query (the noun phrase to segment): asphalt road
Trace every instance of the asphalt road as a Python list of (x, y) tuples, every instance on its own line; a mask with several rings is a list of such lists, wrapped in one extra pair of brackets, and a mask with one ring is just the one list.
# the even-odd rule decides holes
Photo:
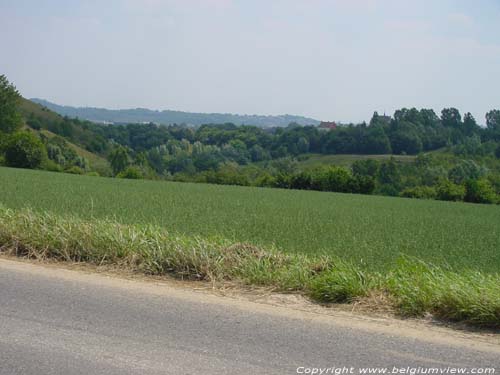
[(316, 319), (313, 314), (288, 313), (282, 309), (258, 308), (249, 303), (228, 302), (226, 298), (136, 282), (91, 275), (0, 260), (0, 374), (254, 374), (287, 374), (306, 373), (314, 368), (348, 367), (343, 373), (359, 374), (359, 369), (364, 367), (403, 368), (493, 367), (500, 373), (500, 349), (479, 346), (437, 342), (424, 334), (419, 338), (401, 335), (387, 327), (386, 331), (373, 331), (343, 323), (338, 325), (334, 319)]

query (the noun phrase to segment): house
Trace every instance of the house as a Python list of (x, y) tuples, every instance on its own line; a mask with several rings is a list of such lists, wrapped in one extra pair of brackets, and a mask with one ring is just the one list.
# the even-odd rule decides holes
[(336, 122), (328, 122), (322, 121), (318, 126), (319, 129), (322, 130), (330, 130), (338, 128)]

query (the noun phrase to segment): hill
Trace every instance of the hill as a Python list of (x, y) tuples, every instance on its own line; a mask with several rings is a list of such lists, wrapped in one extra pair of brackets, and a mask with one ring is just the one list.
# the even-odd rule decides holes
[(151, 122), (159, 124), (179, 124), (200, 125), (214, 123), (220, 124), (225, 123), (233, 123), (237, 125), (253, 125), (261, 127), (283, 127), (292, 123), (296, 123), (302, 125), (316, 125), (320, 122), (314, 119), (300, 116), (290, 115), (269, 116), (259, 115), (245, 115), (222, 113), (196, 113), (168, 110), (159, 111), (141, 108), (113, 110), (103, 108), (83, 107), (62, 106), (42, 99), (34, 98), (31, 101), (39, 104), (61, 115), (70, 117), (83, 119), (96, 122), (115, 123), (147, 123)]
[(99, 136), (90, 129), (84, 126), (79, 121), (62, 118), (62, 116), (39, 104), (21, 97), (19, 105), (19, 110), (23, 119), (25, 126), (30, 128), (38, 134), (49, 143), (58, 143), (58, 147), (69, 148), (77, 155), (88, 162), (88, 168), (92, 171), (97, 171), (101, 174), (106, 175), (110, 174), (110, 168), (109, 163), (105, 157), (105, 152), (107, 144), (107, 140), (101, 139), (98, 147), (94, 147)]

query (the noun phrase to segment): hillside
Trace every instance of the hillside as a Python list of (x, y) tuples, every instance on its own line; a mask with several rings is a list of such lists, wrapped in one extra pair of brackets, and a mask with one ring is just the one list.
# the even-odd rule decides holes
[(214, 123), (220, 124), (225, 123), (233, 123), (237, 125), (253, 125), (263, 127), (283, 127), (288, 125), (293, 122), (302, 125), (316, 125), (320, 122), (314, 119), (300, 116), (290, 115), (269, 116), (259, 115), (245, 115), (222, 113), (196, 113), (168, 110), (159, 111), (140, 108), (113, 110), (102, 108), (62, 106), (42, 99), (34, 98), (31, 101), (39, 104), (61, 115), (70, 117), (83, 119), (96, 122), (119, 123), (147, 123), (151, 122), (159, 124), (181, 124), (198, 125)]
[(77, 122), (67, 119), (45, 107), (24, 98), (20, 99), (19, 109), (26, 127), (30, 127), (36, 132), (50, 140), (58, 138), (64, 141), (68, 147), (76, 153), (80, 157), (88, 161), (90, 170), (95, 171), (105, 175), (109, 174), (110, 167), (109, 163), (104, 156), (90, 150), (93, 142), (96, 135), (88, 129), (86, 129)]

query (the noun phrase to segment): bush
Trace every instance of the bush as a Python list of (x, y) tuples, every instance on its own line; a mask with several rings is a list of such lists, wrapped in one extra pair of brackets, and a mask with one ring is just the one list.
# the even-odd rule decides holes
[(465, 186), (465, 195), (464, 199), (466, 202), (477, 203), (496, 203), (498, 199), (494, 190), (491, 184), (488, 180), (484, 179), (477, 180), (470, 180), (466, 181)]
[(427, 186), (416, 186), (418, 187), (404, 189), (400, 194), (401, 197), (411, 198), (424, 199), (435, 199), (437, 194), (436, 190), (434, 188)]
[(85, 171), (81, 168), (77, 166), (73, 166), (71, 167), (65, 171), (66, 173), (82, 175), (85, 174)]
[(338, 192), (343, 192), (347, 193), (351, 192), (352, 175), (350, 171), (342, 167), (337, 167), (333, 166), (331, 167), (327, 167), (319, 168), (312, 172), (311, 185), (313, 190), (327, 191)]
[(143, 175), (139, 168), (132, 166), (128, 166), (124, 171), (120, 172), (117, 176), (118, 178), (133, 179), (142, 179)]
[(47, 158), (44, 161), (42, 164), (42, 169), (49, 171), (56, 172), (62, 172), (63, 170), (63, 168), (59, 164), (54, 161)]
[(40, 167), (42, 163), (47, 157), (46, 149), (40, 139), (33, 134), (28, 132), (19, 132), (12, 135), (7, 141), (5, 147), (5, 159), (7, 166), (21, 168), (27, 168), (34, 169)]
[(453, 183), (448, 180), (442, 180), (438, 185), (436, 189), (437, 196), (435, 197), (439, 200), (450, 201), (463, 201), (465, 194), (465, 188), (461, 185), (457, 185)]

